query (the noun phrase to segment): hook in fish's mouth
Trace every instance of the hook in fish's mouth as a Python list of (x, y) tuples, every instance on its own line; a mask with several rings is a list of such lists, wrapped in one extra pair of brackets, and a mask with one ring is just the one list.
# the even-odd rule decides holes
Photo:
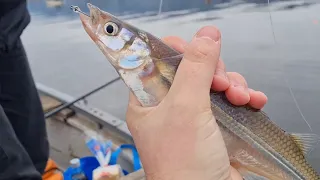
[(89, 3), (87, 3), (87, 6), (89, 10), (89, 15), (83, 12), (78, 8), (77, 10), (80, 14), (80, 19), (81, 21), (86, 23), (90, 22), (92, 26), (93, 25), (96, 25), (99, 21), (101, 10), (97, 7)]
[(74, 12), (79, 13), (80, 17), (80, 20), (84, 23), (86, 23), (83, 25), (88, 25), (89, 20), (91, 20), (91, 24), (93, 25), (98, 23), (99, 21), (101, 10), (97, 7), (89, 3), (87, 3), (87, 6), (89, 10), (89, 15), (84, 12), (77, 6), (75, 6), (71, 5), (71, 8)]
[(81, 24), (82, 22), (83, 27), (87, 33), (93, 41), (96, 41), (97, 39), (95, 32), (95, 30), (97, 27), (99, 23), (101, 10), (97, 7), (89, 3), (87, 3), (87, 6), (89, 10), (89, 15), (84, 12), (80, 10), (80, 8), (76, 6), (72, 6), (70, 7), (74, 10), (72, 11), (79, 13)]

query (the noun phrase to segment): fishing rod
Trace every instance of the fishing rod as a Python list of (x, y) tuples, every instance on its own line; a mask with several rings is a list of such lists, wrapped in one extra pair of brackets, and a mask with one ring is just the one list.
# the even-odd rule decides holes
[(121, 77), (118, 77), (104, 84), (81, 96), (70, 102), (66, 103), (65, 103), (50, 111), (45, 114), (45, 118), (48, 118), (54, 115), (55, 115), (64, 109), (67, 108), (77, 102), (84, 99), (94, 93), (115, 82), (121, 79), (119, 78)]

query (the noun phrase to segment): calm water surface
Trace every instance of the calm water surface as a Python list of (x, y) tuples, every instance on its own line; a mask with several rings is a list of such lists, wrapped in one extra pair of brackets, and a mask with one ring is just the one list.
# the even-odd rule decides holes
[[(43, 0), (29, 0), (29, 7), (32, 17), (32, 22), (22, 36), (28, 53), (35, 78), (39, 82), (76, 97), (117, 76), (114, 70), (89, 38), (82, 28), (78, 16), (69, 9), (71, 5), (78, 5), (83, 10), (87, 12), (86, 3), (90, 2), (160, 37), (171, 35), (178, 35), (189, 40), (198, 29), (206, 25), (216, 25), (221, 29), (223, 41), (222, 56), (226, 64), (228, 71), (236, 71), (245, 76), (250, 87), (264, 92), (268, 95), (269, 101), (265, 110), (276, 123), (289, 132), (308, 133), (312, 132), (304, 120), (308, 121), (314, 133), (320, 134), (320, 121), (319, 117), (320, 107), (320, 47), (320, 6), (319, 1), (282, 1), (278, 0), (270, 1), (270, 7), (265, 1), (257, 0), (236, 1), (232, 0), (220, 0), (208, 5), (202, 0), (163, 0), (161, 9), (159, 0), (64, 0), (62, 5), (58, 7), (52, 7)], [(89, 98), (90, 102), (102, 109), (122, 119), (125, 117), (128, 90), (121, 81), (120, 81)], [(309, 155), (312, 162), (320, 172), (320, 145)]]

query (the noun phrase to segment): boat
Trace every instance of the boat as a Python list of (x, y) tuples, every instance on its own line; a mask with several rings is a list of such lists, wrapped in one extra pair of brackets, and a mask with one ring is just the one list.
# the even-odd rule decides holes
[(59, 8), (63, 6), (64, 4), (63, 0), (46, 0), (46, 6), (50, 8)]
[[(62, 92), (39, 83), (36, 83), (37, 88), (39, 93), (43, 109), (46, 119), (46, 125), (50, 147), (50, 157), (56, 164), (59, 170), (63, 172), (68, 169), (70, 160), (74, 158), (93, 157), (92, 153), (90, 152), (85, 143), (85, 131), (94, 131), (102, 135), (105, 141), (110, 140), (112, 141), (112, 151), (119, 149), (121, 145), (128, 144), (134, 145), (134, 143), (125, 121), (121, 120), (110, 114), (90, 105), (85, 98), (90, 95), (108, 85), (108, 83), (96, 89), (81, 97), (76, 99)], [(121, 168), (127, 171), (130, 174), (123, 176), (121, 180), (142, 180), (145, 178), (143, 168), (134, 172), (134, 157), (130, 149), (123, 149), (117, 160), (117, 164), (120, 164)]]

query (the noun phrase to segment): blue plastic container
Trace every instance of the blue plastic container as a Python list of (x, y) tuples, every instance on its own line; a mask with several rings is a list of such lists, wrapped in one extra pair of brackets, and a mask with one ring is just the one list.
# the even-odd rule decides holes
[[(130, 144), (122, 144), (118, 149), (113, 152), (112, 151), (111, 158), (109, 164), (110, 165), (112, 165), (117, 164), (117, 160), (119, 156), (123, 149), (128, 149), (132, 150), (133, 158), (133, 166), (134, 171), (141, 169), (140, 160), (137, 150), (135, 146)], [(87, 176), (88, 180), (92, 180), (92, 178), (93, 170), (100, 166), (99, 162), (97, 161), (96, 157), (92, 156), (87, 156), (89, 157), (85, 157), (79, 158), (80, 160), (81, 167), (85, 175)], [(64, 180), (72, 180), (73, 169), (69, 167), (64, 173)], [(129, 173), (125, 170), (123, 170), (124, 175), (126, 175)]]
[[(87, 157), (80, 158), (81, 168), (88, 179), (88, 180), (92, 180), (92, 174), (93, 170), (99, 167), (99, 163), (95, 157), (91, 156)], [(64, 173), (64, 180), (72, 180), (73, 169), (69, 167)]]

